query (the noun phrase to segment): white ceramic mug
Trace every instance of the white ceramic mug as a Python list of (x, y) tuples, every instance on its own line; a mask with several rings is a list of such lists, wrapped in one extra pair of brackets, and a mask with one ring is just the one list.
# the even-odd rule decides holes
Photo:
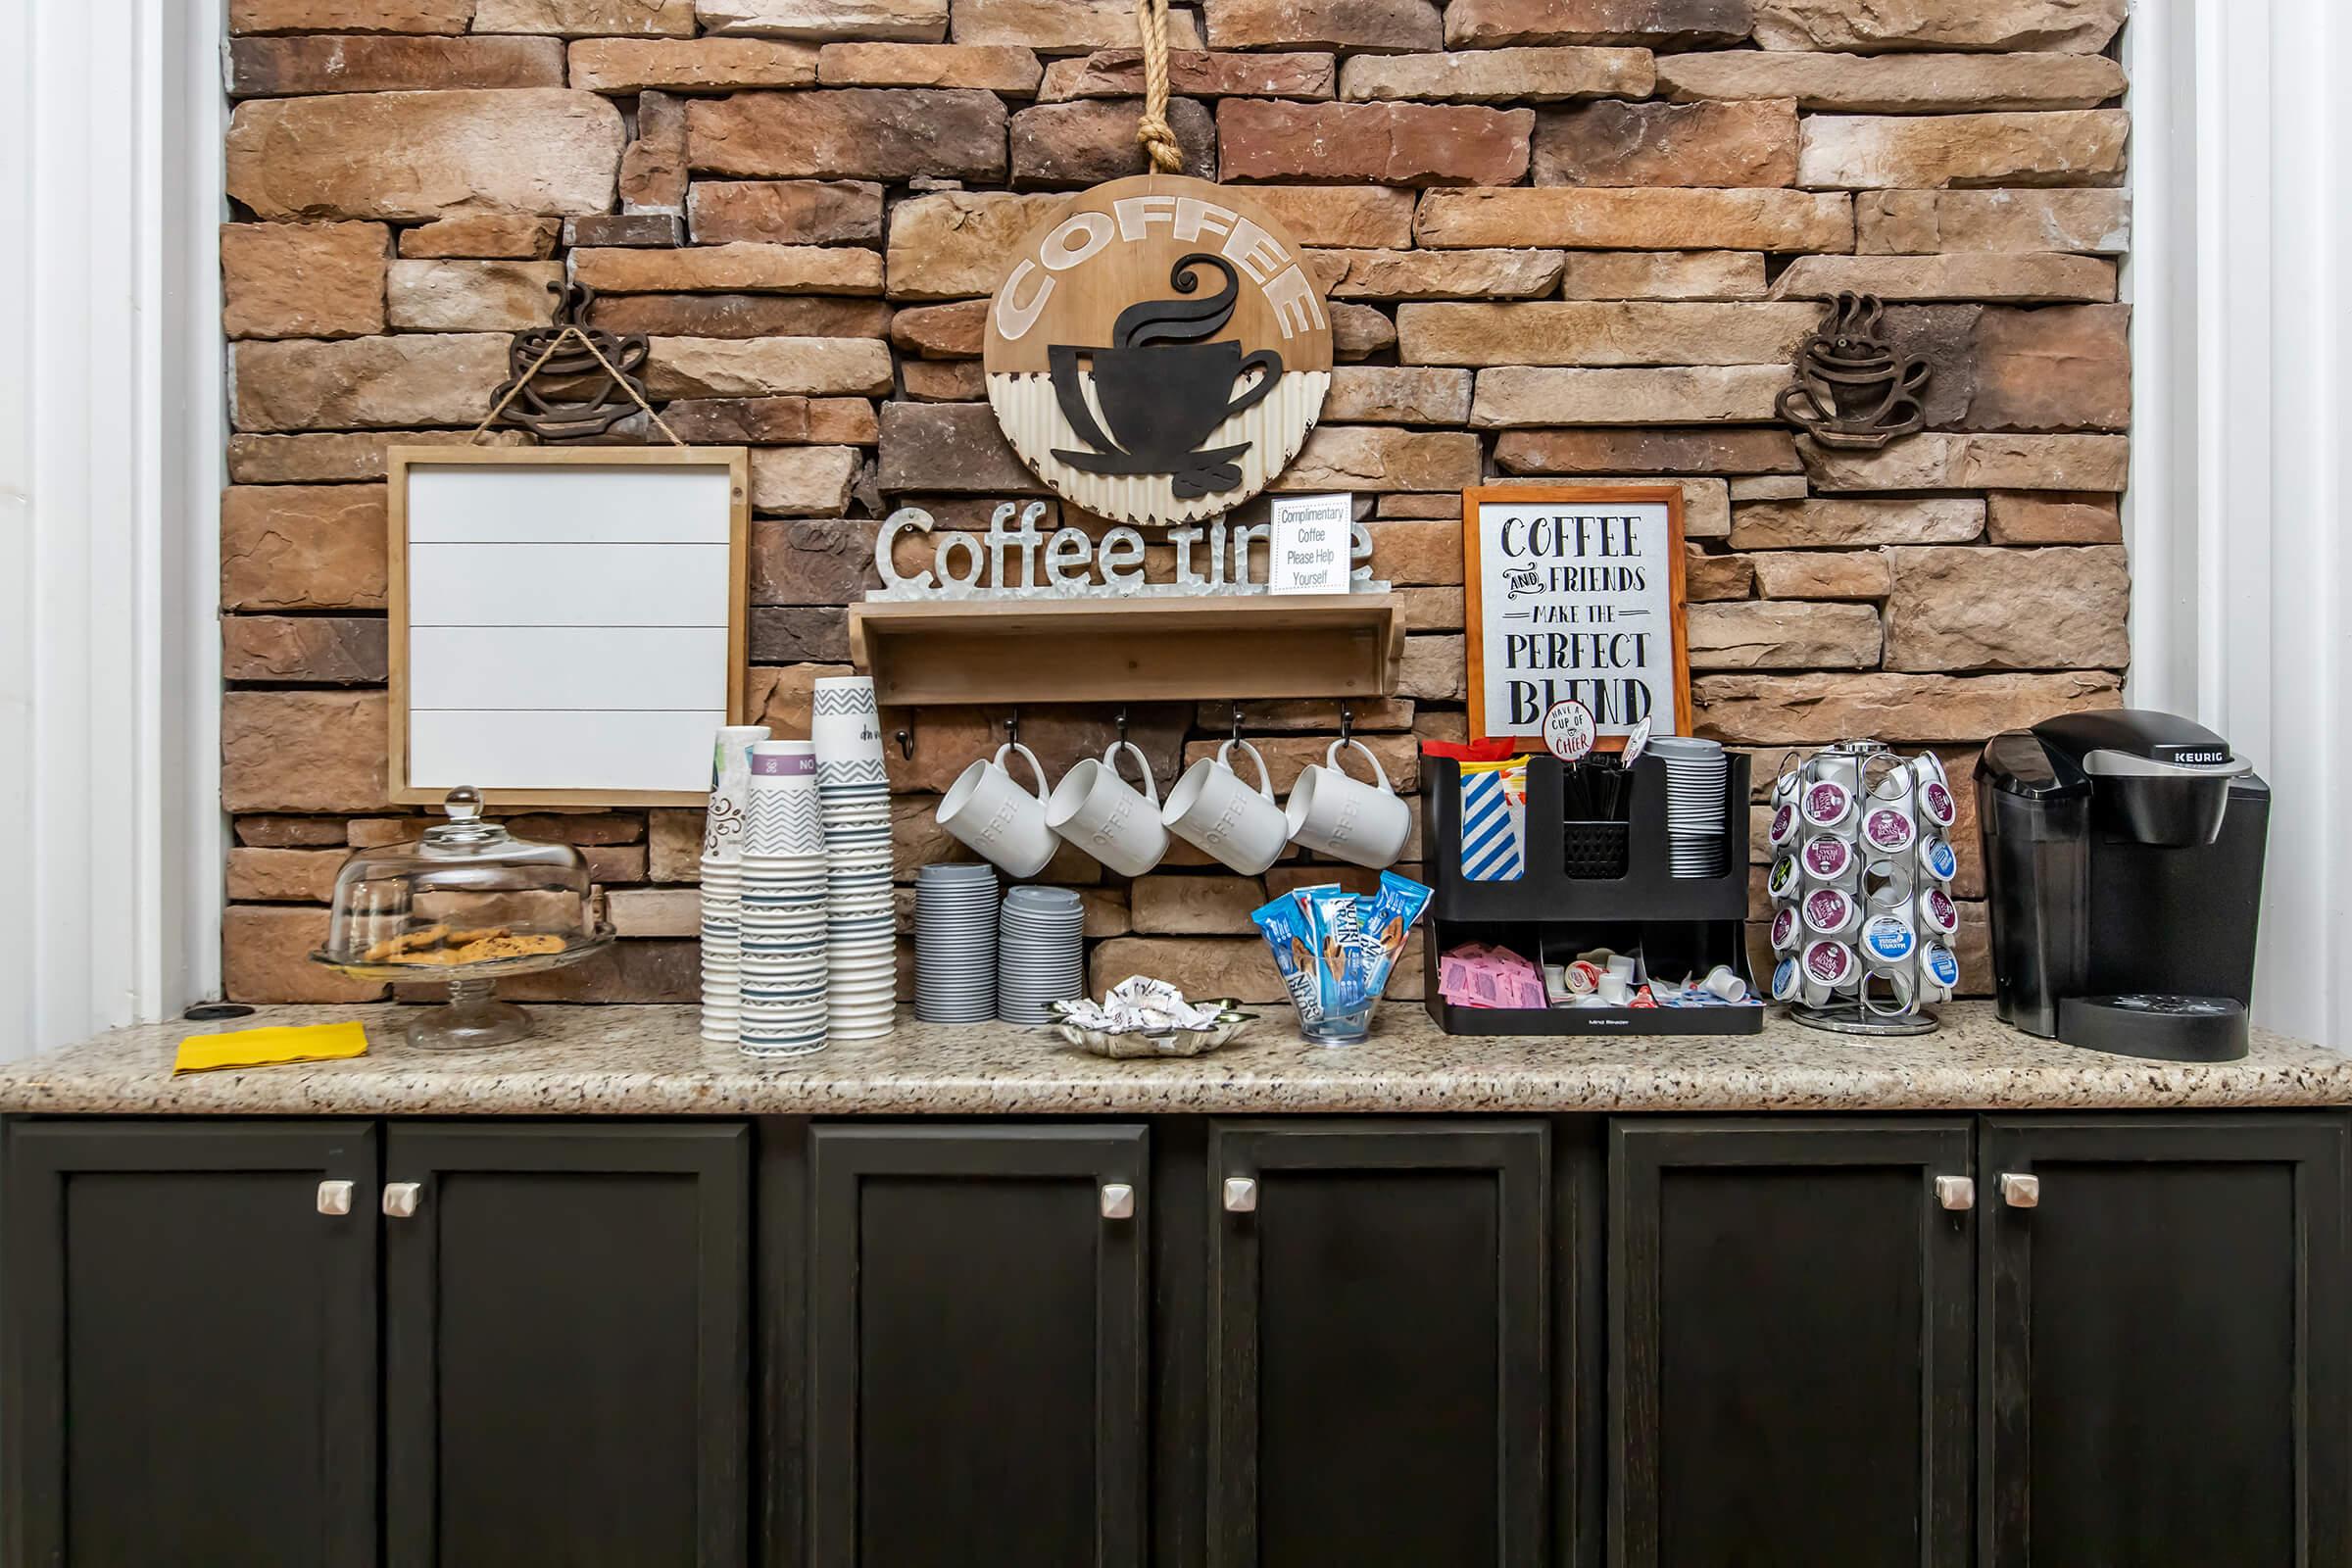
[[(1053, 856), (1056, 840), (1046, 821), (1048, 788), (1041, 763), (1030, 750), (1016, 742), (1001, 746), (991, 760), (976, 760), (967, 766), (942, 798), (935, 819), (959, 841), (1017, 879), (1031, 877), (1044, 868)], [(1030, 766), (1037, 781), (1033, 794), (1018, 784), (1004, 766), (1005, 757), (1016, 752)]]
[[(1410, 809), (1395, 793), (1378, 759), (1360, 740), (1333, 741), (1322, 764), (1306, 766), (1294, 786), (1286, 811), (1290, 840), (1310, 850), (1373, 869), (1382, 869), (1394, 863), (1404, 849), (1410, 829)], [(1339, 757), (1347, 746), (1361, 752), (1372, 767), (1378, 784), (1367, 784), (1348, 776), (1340, 767)]]
[[(1266, 870), (1284, 853), (1291, 831), (1282, 807), (1275, 800), (1263, 756), (1248, 742), (1237, 739), (1222, 743), (1213, 759), (1196, 760), (1171, 791), (1160, 812), (1165, 828), (1240, 874), (1256, 876)], [(1254, 789), (1245, 783), (1228, 760), (1237, 745), (1255, 761), (1259, 781)]]
[[(1165, 854), (1168, 838), (1149, 760), (1135, 744), (1121, 740), (1108, 747), (1100, 760), (1084, 759), (1073, 766), (1049, 799), (1046, 817), (1048, 827), (1065, 841), (1090, 854), (1107, 868), (1130, 877), (1143, 875), (1156, 865)], [(1118, 775), (1115, 762), (1122, 750), (1133, 755), (1144, 788), (1139, 792)]]

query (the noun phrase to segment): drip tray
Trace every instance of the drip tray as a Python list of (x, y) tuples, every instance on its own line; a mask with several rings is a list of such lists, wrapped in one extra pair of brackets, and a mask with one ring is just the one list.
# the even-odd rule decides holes
[(2146, 1059), (2197, 1062), (2223, 1062), (2246, 1057), (2251, 1046), (2246, 1008), (2232, 998), (2132, 993), (2126, 994), (2062, 998), (2058, 1007), (2056, 1038), (2069, 1045)]

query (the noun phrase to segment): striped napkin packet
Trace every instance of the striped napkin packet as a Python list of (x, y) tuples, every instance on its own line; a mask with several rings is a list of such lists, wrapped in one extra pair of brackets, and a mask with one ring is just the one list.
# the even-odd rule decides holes
[(1518, 881), (1525, 867), (1525, 809), (1527, 779), (1527, 759), (1521, 757), (1499, 761), (1468, 761), (1461, 763), (1460, 860), (1463, 878), (1473, 881)]

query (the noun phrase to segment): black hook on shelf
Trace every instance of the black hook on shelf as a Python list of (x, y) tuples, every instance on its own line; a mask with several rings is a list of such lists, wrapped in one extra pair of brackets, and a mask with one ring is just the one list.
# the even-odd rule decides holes
[(1239, 701), (1235, 701), (1231, 706), (1231, 740), (1238, 745), (1242, 741), (1243, 717)]
[(910, 728), (902, 728), (896, 731), (895, 738), (904, 760), (911, 760), (913, 749), (913, 738)]
[(1340, 706), (1340, 741), (1343, 746), (1348, 744), (1353, 738), (1353, 717), (1351, 705), (1344, 702)]
[(1007, 745), (1017, 745), (1019, 741), (1019, 712), (1016, 706), (1011, 711), (1004, 724)]
[(1115, 725), (1118, 744), (1124, 745), (1128, 742), (1129, 720), (1129, 713), (1127, 706), (1123, 705), (1117, 710)]

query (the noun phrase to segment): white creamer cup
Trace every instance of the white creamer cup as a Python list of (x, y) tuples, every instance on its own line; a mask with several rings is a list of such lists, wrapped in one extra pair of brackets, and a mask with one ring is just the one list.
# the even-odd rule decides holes
[[(1194, 761), (1171, 791), (1161, 808), (1161, 822), (1171, 833), (1204, 852), (1235, 872), (1246, 875), (1262, 874), (1284, 852), (1291, 832), (1282, 807), (1276, 802), (1263, 757), (1250, 742), (1235, 739), (1222, 743), (1214, 757)], [(1254, 788), (1245, 783), (1229, 761), (1229, 755), (1237, 746), (1255, 762), (1259, 782)]]

